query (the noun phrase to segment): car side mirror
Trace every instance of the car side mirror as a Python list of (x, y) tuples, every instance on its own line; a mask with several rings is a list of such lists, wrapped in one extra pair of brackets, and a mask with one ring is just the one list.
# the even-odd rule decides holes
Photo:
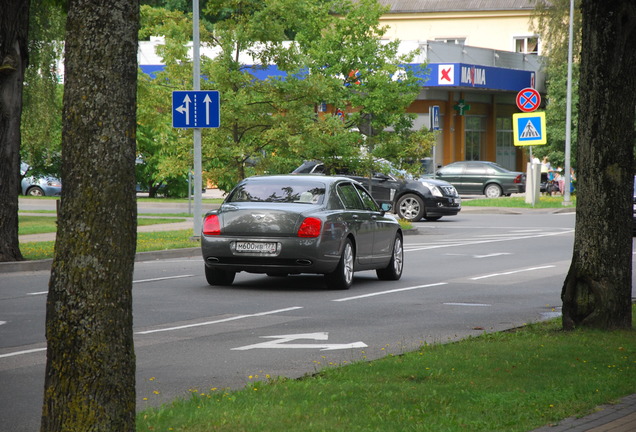
[(381, 209), (383, 213), (384, 213), (388, 212), (392, 210), (392, 204), (390, 203), (382, 203), (381, 205)]
[(381, 181), (386, 181), (390, 179), (391, 178), (387, 175), (382, 173), (375, 173), (373, 177), (373, 178), (377, 179)]

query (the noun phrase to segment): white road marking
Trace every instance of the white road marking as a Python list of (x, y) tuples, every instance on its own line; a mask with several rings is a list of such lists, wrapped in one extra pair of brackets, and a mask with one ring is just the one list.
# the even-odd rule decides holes
[(218, 320), (172, 327), (136, 332), (135, 334), (143, 335), (148, 334), (162, 332), (174, 331), (189, 328), (211, 325), (243, 319), (262, 316), (271, 315), (279, 313), (301, 309), (304, 307), (291, 307), (288, 308), (265, 312), (245, 315), (240, 315), (228, 318)]
[(261, 338), (276, 339), (274, 340), (260, 343), (236, 348), (232, 348), (232, 350), (268, 349), (319, 349), (322, 351), (346, 349), (359, 348), (364, 348), (369, 346), (360, 341), (347, 344), (291, 344), (287, 343), (300, 339), (307, 339), (321, 341), (326, 341), (328, 338), (328, 332), (316, 332), (318, 333), (313, 333), (289, 335), (267, 336), (261, 336)]
[(519, 273), (544, 269), (557, 267), (554, 265), (547, 265), (545, 266), (533, 267), (525, 269), (516, 270), (507, 272), (497, 273), (481, 276), (470, 278), (472, 280), (477, 280), (494, 277)]
[(456, 306), (471, 306), (484, 307), (488, 307), (492, 306), (491, 304), (487, 304), (471, 303), (457, 303), (450, 302), (446, 303), (442, 303), (445, 305)]
[(479, 259), (484, 258), (488, 258), (506, 255), (511, 255), (511, 253), (502, 252), (500, 253), (493, 253), (485, 255), (475, 255), (472, 257)]
[(135, 280), (134, 279), (133, 284), (138, 283), (154, 282), (159, 281), (177, 279), (184, 278), (193, 277), (196, 275), (177, 275), (179, 276), (175, 276), (156, 278), (149, 279)]
[(38, 349), (34, 349), (19, 351), (13, 352), (5, 354), (0, 354), (0, 358), (5, 358), (20, 355), (38, 352), (44, 351), (48, 348), (36, 348)]
[(539, 234), (515, 236), (498, 238), (494, 238), (479, 240), (480, 239), (457, 241), (441, 244), (431, 244), (427, 245), (423, 244), (420, 246), (417, 244), (413, 244), (405, 245), (405, 252), (411, 252), (415, 251), (461, 246), (473, 245), (507, 241), (520, 240), (526, 239), (552, 236), (573, 233), (574, 229), (569, 229), (561, 232), (550, 232), (543, 234)]
[[(159, 281), (175, 279), (186, 278), (191, 277), (195, 277), (195, 275), (179, 275), (177, 276), (165, 277), (148, 279), (134, 280), (132, 284), (141, 283), (154, 282)], [(27, 293), (27, 295), (32, 296), (43, 295), (47, 295), (49, 291), (41, 291), (43, 292), (39, 292)]]
[(382, 295), (391, 294), (399, 292), (414, 290), (432, 287), (439, 286), (448, 284), (445, 282), (438, 283), (408, 287), (385, 291), (356, 296), (331, 300), (337, 302), (341, 302), (360, 299)]

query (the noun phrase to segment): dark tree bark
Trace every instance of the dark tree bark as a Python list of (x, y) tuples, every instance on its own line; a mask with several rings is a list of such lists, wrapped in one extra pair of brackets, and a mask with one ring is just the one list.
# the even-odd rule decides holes
[(28, 60), (28, 39), (29, 1), (19, 0), (4, 0), (1, 7), (0, 18), (0, 262), (11, 261), (18, 261), (23, 259), (19, 248), (18, 227), (18, 200), (20, 176), (20, 124), (22, 109), (22, 92), (24, 76)]
[(70, 0), (67, 21), (62, 151), (62, 179), (64, 184), (58, 221), (57, 238), (47, 301), (46, 334), (48, 346), (41, 431), (135, 431), (135, 361), (132, 326), (132, 280), (136, 239), (135, 163), (137, 51), (139, 8), (138, 0)]
[(562, 290), (563, 310), (563, 329), (572, 329), (580, 326), (604, 329), (631, 328), (632, 258), (632, 198), (634, 166), (636, 87), (636, 3), (632, 0), (584, 0), (582, 6), (583, 34), (579, 91), (579, 114), (576, 229), (572, 262)]

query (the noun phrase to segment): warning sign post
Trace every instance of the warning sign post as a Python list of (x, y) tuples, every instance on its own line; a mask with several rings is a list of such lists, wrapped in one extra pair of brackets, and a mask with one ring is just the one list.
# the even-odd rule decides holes
[(523, 113), (513, 114), (513, 124), (514, 146), (523, 146), (542, 145), (547, 144), (545, 112), (534, 112), (530, 113)]

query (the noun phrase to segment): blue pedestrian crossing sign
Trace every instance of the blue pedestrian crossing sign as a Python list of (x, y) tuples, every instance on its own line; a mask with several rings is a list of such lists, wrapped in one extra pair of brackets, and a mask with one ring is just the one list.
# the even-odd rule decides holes
[(220, 96), (218, 91), (174, 91), (172, 94), (172, 116), (174, 128), (216, 128), (220, 127)]
[(517, 146), (543, 145), (547, 143), (545, 112), (533, 112), (529, 113), (523, 113), (513, 114), (514, 145)]

